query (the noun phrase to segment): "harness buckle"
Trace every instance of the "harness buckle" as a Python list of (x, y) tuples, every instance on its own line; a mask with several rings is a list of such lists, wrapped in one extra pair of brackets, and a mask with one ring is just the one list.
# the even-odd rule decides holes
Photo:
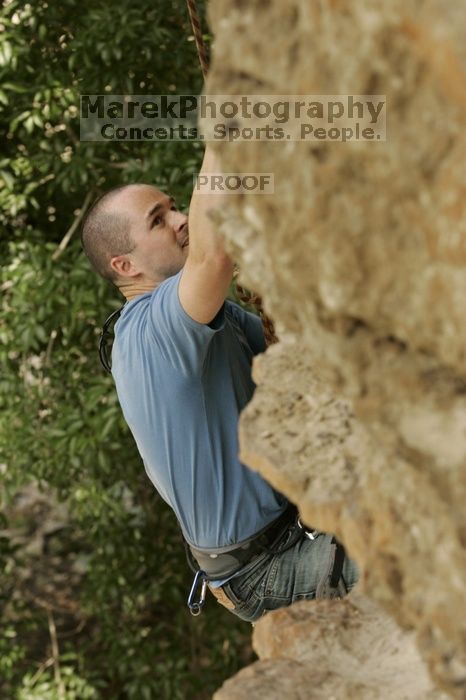
[[(188, 599), (187, 604), (190, 611), (193, 616), (198, 616), (201, 612), (205, 601), (207, 585), (206, 575), (204, 571), (200, 570), (196, 572)], [(201, 588), (199, 598), (197, 601), (194, 600), (198, 586), (201, 581)]]

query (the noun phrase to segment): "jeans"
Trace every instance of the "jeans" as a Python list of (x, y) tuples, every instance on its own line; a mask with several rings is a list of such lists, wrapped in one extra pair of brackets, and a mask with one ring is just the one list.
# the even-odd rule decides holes
[[(316, 598), (316, 590), (331, 569), (332, 555), (334, 548), (331, 534), (319, 533), (314, 540), (307, 538), (304, 534), (290, 549), (278, 554), (262, 553), (251, 563), (246, 564), (235, 577), (221, 587), (226, 596), (234, 606), (228, 605), (231, 612), (244, 620), (252, 623), (268, 612), (291, 604), (299, 600)], [(340, 586), (343, 595), (349, 592), (357, 582), (359, 573), (356, 564), (345, 555)], [(299, 525), (295, 523), (288, 528), (276, 544), (276, 548), (282, 547), (295, 536)]]

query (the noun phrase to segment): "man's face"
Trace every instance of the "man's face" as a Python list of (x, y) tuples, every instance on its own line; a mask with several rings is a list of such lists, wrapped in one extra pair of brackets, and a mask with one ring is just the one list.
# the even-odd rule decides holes
[(135, 245), (133, 251), (126, 256), (119, 257), (129, 258), (132, 264), (131, 276), (141, 282), (157, 284), (180, 271), (185, 264), (188, 253), (188, 217), (177, 210), (174, 200), (156, 188), (148, 185), (134, 185), (119, 194), (113, 206), (126, 215), (130, 222), (130, 233)]

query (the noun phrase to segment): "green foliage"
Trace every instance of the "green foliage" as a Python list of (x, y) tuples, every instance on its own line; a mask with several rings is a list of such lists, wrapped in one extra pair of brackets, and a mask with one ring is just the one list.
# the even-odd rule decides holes
[[(199, 92), (202, 84), (184, 0), (69, 0), (27, 3), (14, 0), (4, 4), (0, 20), (0, 129), (5, 136), (0, 165), (0, 250), (2, 254), (0, 332), (0, 472), (2, 480), (0, 523), (0, 697), (15, 700), (95, 699), (206, 698), (252, 656), (248, 641), (250, 628), (209, 599), (206, 612), (196, 620), (189, 615), (185, 601), (191, 581), (176, 520), (150, 484), (120, 410), (113, 384), (98, 362), (97, 346), (101, 323), (122, 301), (115, 289), (94, 275), (80, 250), (77, 234), (59, 257), (53, 255), (87, 197), (126, 182), (151, 182), (174, 195), (182, 206), (188, 205), (193, 172), (198, 169), (203, 148), (194, 143), (88, 143), (79, 141), (79, 95), (109, 92), (159, 94)], [(19, 488), (33, 481), (69, 507), (68, 523), (49, 539), (40, 557), (16, 545), (5, 533), (22, 525), (6, 516)], [(53, 651), (49, 615), (53, 611), (59, 654)]]
[[(23, 683), (16, 696), (17, 700), (63, 700), (64, 696), (67, 700), (96, 700), (99, 696), (96, 689), (91, 686), (87, 681), (76, 674), (74, 665), (62, 665), (60, 669), (60, 681), (57, 680), (49, 669), (36, 681), (37, 674), (26, 673), (23, 679)], [(75, 659), (73, 654), (68, 654), (61, 657), (63, 663), (67, 660), (73, 662)]]

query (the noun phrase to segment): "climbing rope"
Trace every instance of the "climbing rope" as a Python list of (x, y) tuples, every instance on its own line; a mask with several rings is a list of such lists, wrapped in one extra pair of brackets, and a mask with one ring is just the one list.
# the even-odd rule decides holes
[[(267, 316), (263, 309), (261, 296), (253, 294), (246, 291), (235, 279), (236, 292), (238, 297), (242, 302), (255, 308), (258, 312), (262, 322), (267, 347), (272, 344), (278, 342), (278, 337), (276, 336), (273, 322), (269, 316)], [(234, 274), (235, 278), (239, 271), (237, 270)]]
[[(262, 305), (262, 300), (260, 296), (247, 292), (235, 279), (236, 291), (238, 297), (244, 304), (252, 306), (257, 310), (262, 321), (266, 343), (267, 346), (277, 342), (278, 339), (275, 333), (273, 321), (265, 314)], [(202, 33), (199, 15), (196, 4), (196, 0), (186, 0), (194, 37), (200, 64), (205, 79), (207, 75), (209, 66), (208, 62), (206, 49)], [(236, 278), (239, 270), (235, 270), (234, 277)]]
[(206, 78), (209, 66), (207, 56), (205, 45), (202, 34), (200, 20), (195, 0), (187, 0), (187, 5), (190, 18), (199, 59), (204, 78)]

